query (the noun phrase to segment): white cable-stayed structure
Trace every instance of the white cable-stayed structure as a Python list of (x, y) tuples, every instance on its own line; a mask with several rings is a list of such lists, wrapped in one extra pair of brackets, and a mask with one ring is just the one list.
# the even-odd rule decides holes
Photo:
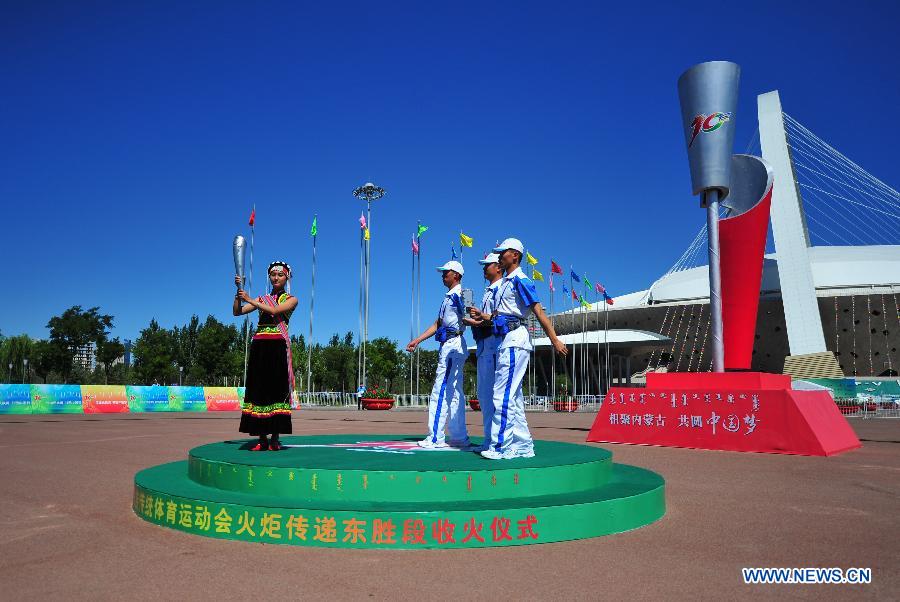
[[(900, 192), (870, 173), (783, 111), (776, 91), (759, 96), (759, 127), (747, 145), (747, 153), (760, 154), (772, 165), (775, 173), (769, 238), (764, 264), (752, 369), (767, 372), (788, 372), (796, 376), (897, 376), (900, 359)], [(587, 312), (588, 340), (604, 338), (604, 322), (610, 323), (604, 339), (613, 341), (610, 366), (588, 366), (580, 390), (601, 393), (607, 384), (596, 376), (611, 372), (613, 384), (629, 382), (650, 370), (709, 371), (709, 289), (706, 262), (706, 227), (701, 227), (669, 270), (644, 290), (616, 297), (613, 307), (596, 304)], [(581, 332), (582, 314), (565, 312), (555, 315), (556, 330), (562, 334)]]
[(797, 185), (800, 191), (807, 221), (811, 246), (829, 246), (890, 245), (900, 243), (900, 193), (869, 173), (818, 137), (785, 112), (784, 119)]

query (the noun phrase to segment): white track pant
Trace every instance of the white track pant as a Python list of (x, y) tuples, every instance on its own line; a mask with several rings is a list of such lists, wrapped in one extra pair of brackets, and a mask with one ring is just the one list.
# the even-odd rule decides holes
[(428, 441), (439, 444), (445, 442), (444, 428), (447, 426), (451, 443), (468, 443), (468, 436), (465, 421), (465, 401), (463, 389), (463, 367), (466, 356), (452, 345), (444, 345), (440, 348), (435, 381), (429, 402)]
[(491, 440), (491, 427), (495, 410), (493, 401), (497, 359), (497, 344), (494, 336), (483, 341), (484, 347), (477, 360), (477, 390), (483, 421), (484, 433), (484, 448), (486, 449)]
[(526, 453), (533, 450), (533, 441), (526, 420), (522, 384), (530, 357), (530, 352), (524, 349), (510, 347), (498, 350), (493, 397), (494, 411), (491, 428), (491, 449), (503, 453), (507, 452)]

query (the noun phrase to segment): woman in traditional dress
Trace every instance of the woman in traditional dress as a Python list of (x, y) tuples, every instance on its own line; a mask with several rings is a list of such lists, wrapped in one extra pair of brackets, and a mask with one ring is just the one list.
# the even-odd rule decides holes
[(258, 326), (251, 343), (248, 362), (245, 394), (239, 431), (260, 437), (258, 442), (251, 451), (278, 450), (283, 448), (279, 439), (280, 434), (292, 433), (291, 416), (292, 389), (294, 383), (288, 326), (289, 319), (299, 301), (285, 290), (291, 277), (290, 265), (277, 260), (269, 265), (268, 274), (271, 285), (271, 294), (253, 299), (242, 288), (241, 278), (236, 275), (235, 280), (238, 290), (233, 303), (233, 315), (238, 316), (259, 310)]

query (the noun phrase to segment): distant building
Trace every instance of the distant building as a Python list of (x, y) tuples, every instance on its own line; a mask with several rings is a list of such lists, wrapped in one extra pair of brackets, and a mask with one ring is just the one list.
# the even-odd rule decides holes
[(80, 367), (90, 372), (93, 372), (96, 366), (96, 348), (95, 343), (92, 342), (76, 348), (73, 360), (73, 365)]

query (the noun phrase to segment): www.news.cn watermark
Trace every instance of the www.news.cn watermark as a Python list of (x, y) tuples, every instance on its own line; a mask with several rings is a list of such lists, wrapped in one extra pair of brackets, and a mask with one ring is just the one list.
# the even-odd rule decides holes
[(742, 568), (742, 575), (745, 584), (870, 584), (872, 580), (872, 568), (809, 568)]

